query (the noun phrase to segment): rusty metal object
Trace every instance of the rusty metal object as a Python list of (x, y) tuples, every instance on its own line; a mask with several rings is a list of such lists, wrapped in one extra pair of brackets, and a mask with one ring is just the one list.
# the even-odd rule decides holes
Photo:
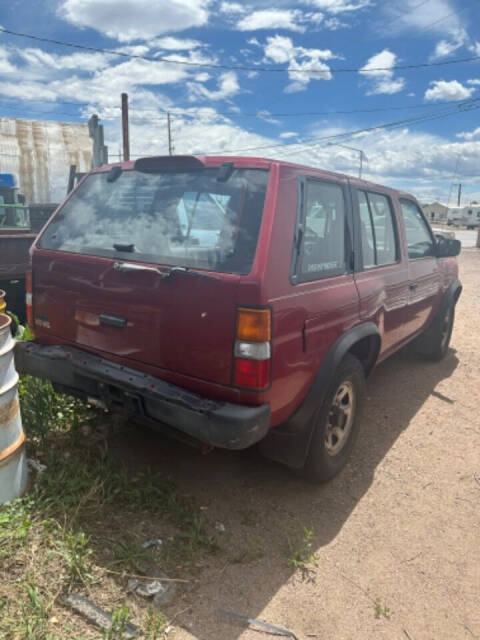
[(4, 290), (0, 289), (0, 314), (4, 313), (6, 308), (6, 303), (5, 298), (6, 294)]
[(25, 443), (25, 436), (22, 426), (17, 387), (19, 378), (15, 369), (13, 353), (14, 342), (10, 330), (11, 319), (3, 313), (0, 316), (0, 504), (21, 496), (25, 490), (27, 482), (27, 468), (24, 443)]

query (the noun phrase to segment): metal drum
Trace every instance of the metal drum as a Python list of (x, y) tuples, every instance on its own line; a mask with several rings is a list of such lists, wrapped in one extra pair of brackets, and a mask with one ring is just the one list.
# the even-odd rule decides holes
[(0, 314), (3, 314), (5, 311), (6, 307), (6, 303), (5, 299), (6, 293), (4, 290), (0, 289)]
[(6, 314), (0, 313), (0, 504), (18, 497), (25, 492), (27, 481), (27, 468), (25, 452), (25, 436), (22, 426), (17, 388), (19, 378), (14, 365), (14, 356), (13, 352), (14, 344), (10, 329), (11, 319)]

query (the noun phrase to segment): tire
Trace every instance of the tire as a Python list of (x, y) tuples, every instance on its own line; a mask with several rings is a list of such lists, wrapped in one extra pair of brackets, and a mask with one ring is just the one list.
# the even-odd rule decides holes
[(438, 361), (444, 358), (448, 350), (454, 323), (455, 311), (455, 306), (451, 303), (442, 313), (441, 317), (436, 318), (431, 328), (425, 336), (420, 336), (417, 349), (418, 353), (425, 358), (432, 361)]
[[(358, 359), (348, 354), (342, 361), (335, 373), (323, 403), (315, 412), (312, 418), (313, 424), (313, 431), (306, 462), (304, 466), (299, 472), (302, 477), (314, 483), (323, 483), (329, 481), (340, 472), (345, 465), (353, 448), (357, 436), (359, 419), (365, 394), (365, 376), (363, 368)], [(347, 413), (342, 407), (347, 405), (348, 401), (351, 407), (351, 413)], [(339, 438), (337, 434), (348, 429), (348, 433)]]

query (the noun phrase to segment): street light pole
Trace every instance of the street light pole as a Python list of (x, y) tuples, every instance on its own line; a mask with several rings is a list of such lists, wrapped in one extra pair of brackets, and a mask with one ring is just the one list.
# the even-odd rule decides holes
[(363, 150), (338, 143), (329, 142), (326, 146), (338, 146), (349, 150), (354, 151), (359, 153), (360, 164), (359, 165), (359, 178), (360, 180), (362, 176), (363, 164), (364, 154)]

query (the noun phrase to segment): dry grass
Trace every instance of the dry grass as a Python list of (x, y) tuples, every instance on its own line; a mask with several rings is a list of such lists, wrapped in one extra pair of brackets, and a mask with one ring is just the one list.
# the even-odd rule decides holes
[[(174, 485), (160, 474), (145, 469), (142, 473), (131, 473), (109, 455), (105, 437), (108, 418), (103, 414), (89, 409), (77, 401), (55, 394), (49, 385), (34, 379), (26, 379), (21, 386), (22, 411), (29, 440), (29, 455), (41, 461), (48, 469), (34, 476), (31, 488), (27, 496), (0, 507), (0, 639), (5, 640), (52, 640), (102, 638), (102, 633), (62, 606), (61, 596), (71, 590), (84, 594), (106, 610), (114, 613), (112, 628), (103, 632), (103, 638), (121, 639), (126, 622), (134, 621), (149, 640), (161, 639), (168, 620), (160, 613), (152, 609), (148, 601), (126, 591), (128, 575), (153, 576), (162, 573), (188, 581), (194, 578), (210, 553), (216, 549), (215, 541), (207, 532), (207, 524), (201, 511), (189, 497), (180, 495)], [(141, 543), (152, 538), (161, 538), (164, 544), (144, 549)]]

